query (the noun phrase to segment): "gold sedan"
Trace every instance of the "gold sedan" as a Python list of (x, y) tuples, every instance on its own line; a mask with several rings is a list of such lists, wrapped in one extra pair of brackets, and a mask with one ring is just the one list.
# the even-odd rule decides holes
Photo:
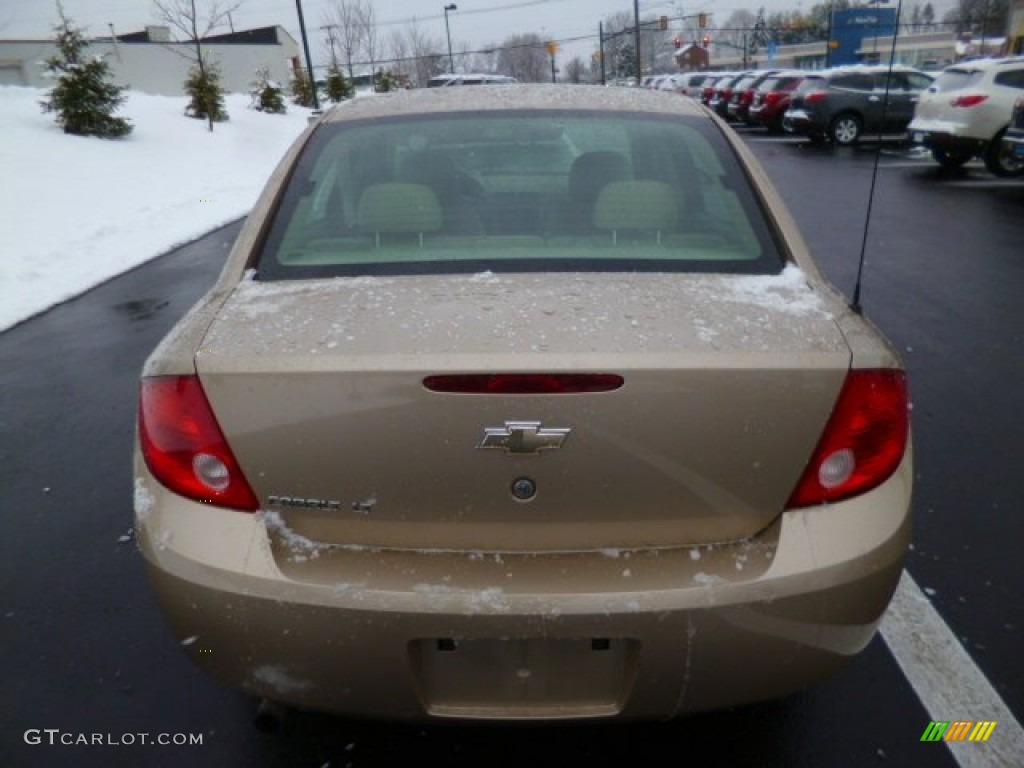
[(404, 720), (659, 720), (788, 694), (829, 677), (867, 647), (895, 589), (909, 544), (912, 466), (906, 378), (894, 347), (823, 278), (780, 198), (740, 139), (700, 105), (667, 92), (560, 85), (498, 85), (379, 94), (345, 103), (317, 119), (284, 157), (242, 230), (215, 285), (152, 353), (141, 376), (135, 483), (136, 531), (157, 598), (184, 651), (209, 674), (269, 702), (345, 715)]

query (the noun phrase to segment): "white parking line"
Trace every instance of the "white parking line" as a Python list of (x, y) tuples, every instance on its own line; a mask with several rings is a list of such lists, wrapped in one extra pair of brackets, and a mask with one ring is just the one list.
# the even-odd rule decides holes
[(1024, 180), (1020, 179), (1011, 179), (981, 178), (979, 179), (965, 179), (949, 180), (942, 182), (944, 186), (951, 187), (957, 187), (999, 189), (1014, 189), (1024, 187)]
[[(987, 742), (955, 741), (944, 742), (959, 765), (965, 768), (1007, 768), (1024, 765), (1024, 729), (942, 619), (908, 572), (904, 571), (888, 611), (880, 626), (882, 637), (931, 718), (937, 721), (996, 721), (997, 725)], [(922, 743), (922, 749), (938, 745)], [(921, 724), (922, 734), (927, 724)]]
[(795, 144), (804, 142), (807, 140), (802, 138), (784, 135), (780, 136), (755, 136), (748, 134), (743, 134), (743, 140), (760, 143), (788, 143)]
[[(902, 160), (895, 160), (887, 158), (879, 164), (880, 168), (892, 169), (907, 168), (925, 168), (929, 167), (939, 171), (939, 166), (929, 158)], [(969, 168), (973, 166), (963, 166)], [(979, 165), (978, 168), (984, 167)]]

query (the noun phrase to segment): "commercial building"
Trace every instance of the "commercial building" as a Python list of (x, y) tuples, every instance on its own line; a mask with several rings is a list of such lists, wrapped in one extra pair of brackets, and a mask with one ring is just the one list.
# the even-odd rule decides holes
[[(140, 32), (90, 40), (85, 53), (90, 56), (103, 55), (111, 66), (112, 82), (130, 89), (160, 95), (181, 95), (190, 68), (195, 60), (195, 43), (172, 40), (168, 27), (150, 26)], [(272, 79), (284, 83), (290, 82), (293, 68), (301, 65), (299, 44), (282, 26), (271, 26), (207, 37), (200, 42), (204, 54), (219, 67), (223, 87), (228, 92), (249, 92), (258, 69), (265, 68)], [(53, 82), (47, 76), (43, 63), (57, 51), (53, 40), (0, 40), (0, 84), (49, 88)]]

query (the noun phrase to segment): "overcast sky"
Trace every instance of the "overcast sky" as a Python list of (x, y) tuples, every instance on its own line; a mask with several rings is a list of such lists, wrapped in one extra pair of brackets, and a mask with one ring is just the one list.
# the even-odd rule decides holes
[[(496, 44), (514, 34), (532, 33), (561, 42), (562, 53), (587, 57), (596, 49), (599, 22), (618, 12), (633, 13), (633, 0), (456, 0), (457, 10), (448, 12), (453, 48), (473, 50)], [(112, 23), (117, 34), (140, 30), (154, 21), (152, 0), (62, 0), (67, 15), (92, 36), (108, 35)], [(736, 9), (758, 10), (762, 5), (769, 12), (813, 5), (816, 0), (698, 0), (679, 1), (639, 0), (640, 17), (668, 16), (672, 19), (702, 11), (714, 13), (714, 19), (722, 24)], [(444, 0), (372, 0), (384, 41), (391, 30), (415, 24), (442, 43), (445, 39)], [(56, 0), (0, 0), (0, 39), (44, 39), (50, 37), (56, 16)], [(279, 24), (300, 40), (296, 0), (245, 0), (233, 17), (235, 30)], [(300, 0), (314, 58), (319, 58), (320, 43), (325, 33), (319, 29), (331, 0)], [(209, 0), (196, 0), (200, 8)]]

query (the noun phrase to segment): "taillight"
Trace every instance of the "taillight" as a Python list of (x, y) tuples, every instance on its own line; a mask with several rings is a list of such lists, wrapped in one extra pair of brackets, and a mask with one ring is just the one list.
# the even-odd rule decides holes
[(803, 98), (805, 103), (817, 103), (825, 100), (827, 96), (827, 92), (823, 91), (815, 91), (806, 94)]
[(149, 470), (160, 483), (181, 496), (208, 504), (246, 511), (256, 511), (259, 503), (236, 461), (218, 424), (198, 378), (194, 375), (143, 377), (140, 386), (138, 425), (142, 453)]
[(777, 103), (781, 97), (781, 93), (772, 91), (774, 92), (769, 92), (763, 95), (762, 99), (765, 104), (771, 105)]
[(823, 434), (802, 476), (788, 502), (787, 509), (838, 501), (873, 489), (890, 477), (903, 459), (909, 432), (908, 398), (905, 373), (890, 369), (852, 371), (848, 374)]
[(615, 374), (593, 373), (496, 373), (492, 374), (455, 374), (427, 376), (423, 381), (424, 388), (434, 392), (460, 394), (492, 394), (505, 395), (598, 393), (616, 390), (624, 384), (623, 376)]
[(970, 95), (959, 96), (951, 101), (951, 106), (956, 107), (967, 108), (975, 106), (985, 101), (989, 98), (987, 94), (968, 94)]

